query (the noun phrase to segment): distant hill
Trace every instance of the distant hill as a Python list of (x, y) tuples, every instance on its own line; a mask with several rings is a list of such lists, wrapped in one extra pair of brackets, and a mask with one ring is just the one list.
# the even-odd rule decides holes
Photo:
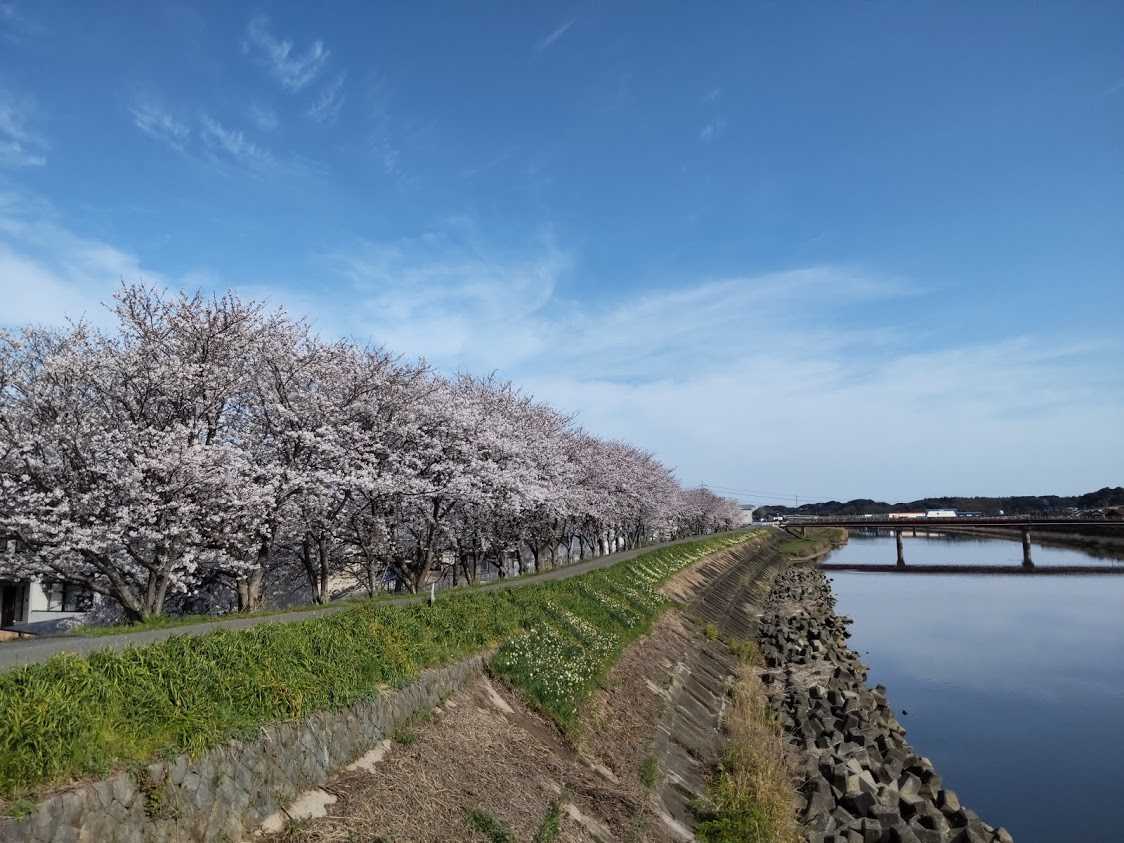
[(1043, 495), (1039, 496), (982, 497), (977, 496), (965, 497), (951, 496), (926, 498), (907, 502), (891, 503), (865, 499), (857, 499), (845, 502), (833, 501), (804, 504), (798, 507), (778, 506), (759, 506), (755, 512), (755, 518), (764, 518), (776, 515), (840, 516), (922, 511), (933, 509), (954, 509), (961, 512), (970, 512), (996, 516), (1001, 511), (1007, 514), (1057, 514), (1072, 510), (1095, 510), (1124, 507), (1124, 487), (1104, 487), (1106, 488), (1076, 496)]

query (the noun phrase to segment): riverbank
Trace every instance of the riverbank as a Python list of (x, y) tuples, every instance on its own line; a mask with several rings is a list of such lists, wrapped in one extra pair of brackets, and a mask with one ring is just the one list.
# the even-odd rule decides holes
[[(716, 630), (743, 629), (759, 613), (768, 585), (785, 557), (777, 549), (783, 537), (762, 530), (742, 544), (710, 555), (673, 575), (658, 591), (671, 602), (648, 632), (626, 647), (590, 697), (562, 718), (504, 668), (502, 657), (492, 662), (490, 678), (480, 678), (442, 704), (404, 740), (389, 741), (373, 765), (349, 770), (324, 786), (335, 800), (328, 815), (294, 824), (269, 839), (289, 843), (334, 843), (350, 834), (372, 839), (498, 841), (642, 841), (682, 843), (696, 839), (697, 810), (727, 741), (723, 725), (739, 707), (730, 699), (739, 659)], [(572, 671), (557, 659), (539, 663), (534, 671), (548, 686)]]
[[(752, 579), (776, 559), (777, 536), (758, 531), (714, 537), (653, 551), (606, 569), (526, 588), (448, 596), (433, 606), (361, 608), (301, 624), (274, 624), (239, 633), (222, 633), (92, 656), (88, 664), (73, 656), (0, 674), (0, 722), (10, 725), (4, 744), (15, 750), (0, 766), (0, 784), (7, 788), (0, 838), (17, 841), (170, 839), (241, 839), (255, 828), (277, 831), (310, 808), (332, 803), (348, 777), (329, 784), (328, 776), (342, 768), (362, 780), (355, 810), (371, 805), (370, 788), (392, 785), (373, 771), (391, 748), (436, 747), (432, 754), (393, 753), (403, 767), (402, 792), (417, 792), (418, 775), (434, 781), (449, 773), (446, 789), (459, 790), (467, 780), (490, 786), (489, 769), (511, 773), (511, 786), (479, 800), (442, 804), (430, 835), (419, 811), (398, 817), (406, 826), (395, 827), (388, 816), (369, 816), (369, 826), (392, 824), (396, 839), (488, 839), (466, 835), (465, 819), (494, 826), (500, 819), (541, 839), (537, 831), (576, 824), (574, 839), (626, 839), (635, 823), (656, 829), (641, 839), (687, 840), (677, 819), (655, 810), (650, 794), (676, 762), (675, 746), (655, 746), (666, 712), (689, 714), (699, 736), (715, 741), (725, 704), (725, 684), (701, 689), (698, 681), (721, 647), (698, 623), (666, 610), (725, 578)], [(541, 790), (530, 803), (512, 799), (550, 752), (557, 764), (542, 767)], [(250, 723), (249, 698), (276, 708), (282, 695), (291, 709)], [(523, 765), (512, 770), (509, 737), (522, 730)], [(74, 688), (78, 675), (104, 702), (98, 712)], [(452, 727), (434, 744), (423, 740), (436, 716)], [(536, 818), (506, 816), (495, 809), (510, 804), (539, 812)], [(126, 676), (120, 665), (131, 668), (127, 681), (108, 685), (100, 675)], [(441, 715), (461, 707), (468, 720)], [(699, 745), (688, 762), (697, 766), (702, 753)], [(172, 739), (190, 737), (193, 747)]]
[(803, 566), (790, 568), (775, 578), (759, 626), (758, 645), (765, 664), (761, 675), (771, 706), (795, 750), (794, 763), (803, 782), (798, 808), (809, 842), (894, 840), (903, 843), (1007, 843), (1013, 839), (1005, 829), (991, 826), (962, 804), (954, 791), (946, 787), (930, 761), (914, 752), (888, 703), (885, 688), (866, 686), (867, 668), (847, 645), (849, 619), (836, 614), (829, 582), (821, 571)]

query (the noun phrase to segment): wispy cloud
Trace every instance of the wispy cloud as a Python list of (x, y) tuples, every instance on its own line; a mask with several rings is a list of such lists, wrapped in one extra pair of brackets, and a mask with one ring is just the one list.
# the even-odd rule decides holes
[(18, 13), (14, 3), (0, 3), (0, 32), (7, 38), (11, 39), (15, 37), (16, 31), (16, 27), (21, 23), (21, 17)]
[(471, 178), (491, 170), (510, 160), (513, 156), (515, 151), (512, 147), (500, 152), (494, 156), (478, 164), (463, 168), (460, 173), (463, 178)]
[(548, 236), (541, 236), (533, 250), (511, 253), (482, 242), (471, 220), (457, 219), (419, 237), (391, 242), (360, 241), (325, 256), (325, 268), (350, 284), (355, 306), (347, 315), (337, 314), (341, 332), (371, 336), (399, 351), (426, 356), (452, 367), (496, 368), (538, 353), (547, 336), (539, 334), (540, 313), (554, 295), (559, 277), (571, 263), (568, 255), (557, 248)]
[(375, 156), (380, 163), (385, 176), (402, 176), (401, 153), (400, 149), (393, 144), (387, 136), (375, 139), (373, 149)]
[(15, 2), (0, 2), (0, 39), (13, 43), (19, 43), (29, 36), (43, 34), (44, 28), (39, 23), (27, 17)]
[[(970, 488), (985, 493), (1033, 490), (1047, 483), (1064, 492), (1111, 484), (1124, 470), (1118, 435), (1124, 423), (1124, 375), (1115, 364), (1122, 349), (1117, 338), (1002, 336), (980, 343), (950, 342), (938, 326), (926, 334), (913, 322), (931, 291), (869, 270), (831, 264), (715, 278), (681, 278), (673, 285), (620, 297), (570, 300), (566, 283), (581, 267), (546, 231), (514, 247), (498, 247), (472, 219), (451, 219), (432, 231), (392, 242), (355, 241), (321, 256), (323, 288), (309, 293), (276, 285), (241, 288), (310, 315), (321, 332), (383, 342), (397, 352), (425, 355), (444, 370), (497, 371), (576, 416), (581, 424), (602, 435), (626, 437), (677, 466), (684, 480), (757, 488), (903, 499)], [(128, 249), (71, 231), (43, 204), (24, 194), (0, 192), (0, 323), (61, 323), (66, 316), (104, 319), (102, 302), (121, 279), (143, 279), (166, 286), (236, 284), (203, 271), (184, 278), (162, 277)], [(214, 130), (236, 152), (242, 148), (235, 132)], [(832, 487), (824, 490), (824, 465), (831, 467)], [(876, 319), (850, 319), (872, 311)], [(955, 439), (956, 449), (938, 447)]]
[(1124, 78), (1121, 78), (1107, 88), (1102, 92), (1102, 96), (1111, 96), (1124, 90)]
[(276, 111), (269, 107), (256, 103), (251, 105), (248, 112), (250, 119), (259, 130), (265, 132), (271, 132), (276, 130), (280, 124)]
[(29, 127), (38, 110), (35, 101), (29, 97), (19, 97), (0, 88), (0, 166), (9, 167), (31, 167), (46, 165), (46, 158), (44, 153), (48, 146), (46, 139), (39, 133)]
[(343, 88), (346, 77), (346, 73), (340, 73), (322, 87), (313, 103), (307, 111), (307, 115), (316, 122), (323, 124), (331, 124), (337, 119), (345, 98), (343, 92)]
[(540, 52), (549, 48), (564, 36), (576, 22), (576, 18), (571, 18), (536, 42), (535, 49)]
[(722, 134), (726, 127), (726, 122), (724, 118), (718, 117), (704, 125), (698, 133), (698, 137), (701, 142), (708, 144), (718, 139)]
[(295, 51), (293, 42), (274, 36), (270, 29), (270, 22), (267, 16), (259, 15), (250, 20), (243, 46), (243, 52), (254, 56), (263, 63), (278, 82), (290, 91), (299, 91), (316, 79), (329, 59), (330, 52), (318, 38), (302, 53)]
[(722, 95), (722, 91), (721, 87), (714, 87), (706, 92), (703, 97), (702, 101), (709, 104), (718, 102)]
[[(347, 283), (344, 309), (318, 304), (324, 328), (385, 343), (398, 352), (423, 354), (442, 369), (496, 370), (570, 412), (591, 430), (641, 443), (678, 467), (683, 478), (745, 486), (744, 477), (798, 491), (823, 489), (822, 466), (832, 465), (839, 495), (885, 494), (902, 499), (957, 488), (995, 489), (997, 475), (1007, 488), (1036, 487), (1040, 471), (1076, 488), (1106, 483), (1124, 470), (1124, 455), (1103, 463), (1124, 421), (1124, 374), (1105, 364), (1120, 353), (1120, 341), (1009, 336), (982, 343), (957, 344), (910, 323), (918, 305), (893, 309), (892, 305), (923, 301), (931, 292), (901, 279), (833, 264), (715, 279), (693, 279), (616, 301), (567, 299), (563, 279), (575, 271), (575, 258), (547, 237), (516, 253), (490, 246), (469, 226), (466, 234), (456, 226), (391, 243), (362, 242), (328, 255), (326, 269)], [(955, 431), (958, 445), (955, 455), (931, 448)], [(892, 321), (859, 319), (855, 314), (901, 312)]]
[(228, 128), (214, 118), (205, 114), (200, 117), (202, 141), (217, 161), (233, 163), (244, 169), (256, 174), (272, 169), (277, 165), (277, 160), (271, 152), (246, 138), (241, 130)]
[(5, 303), (0, 322), (11, 326), (29, 323), (60, 325), (68, 319), (88, 319), (96, 323), (105, 319), (106, 311), (101, 305), (122, 280), (167, 284), (165, 277), (143, 265), (137, 256), (112, 244), (76, 233), (64, 225), (49, 204), (26, 192), (0, 192), (0, 297)]
[(183, 152), (191, 136), (191, 129), (187, 124), (149, 98), (140, 98), (129, 108), (134, 124), (141, 132), (179, 152)]
[[(315, 162), (297, 157), (276, 155), (272, 150), (249, 137), (243, 129), (229, 124), (209, 113), (202, 112), (190, 122), (175, 109), (167, 108), (154, 96), (145, 96), (137, 99), (130, 108), (133, 124), (143, 133), (188, 158), (226, 172), (234, 170), (257, 177), (273, 172), (302, 173), (308, 174), (319, 170)], [(277, 116), (270, 110), (253, 105), (249, 110), (249, 116), (262, 131), (276, 129)]]

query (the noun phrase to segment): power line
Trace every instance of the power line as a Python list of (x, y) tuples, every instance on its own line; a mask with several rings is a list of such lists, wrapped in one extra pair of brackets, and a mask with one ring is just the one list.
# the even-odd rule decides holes
[(723, 484), (714, 484), (703, 481), (703, 485), (721, 492), (735, 494), (741, 497), (751, 498), (764, 501), (778, 503), (792, 501), (794, 506), (798, 506), (801, 498), (808, 500), (814, 498), (822, 500), (835, 500), (833, 496), (811, 495), (791, 492), (783, 493), (758, 490), (745, 490)]
[(736, 491), (744, 494), (756, 496), (781, 497), (792, 498), (797, 494), (790, 492), (780, 493), (774, 491), (748, 490), (740, 489), (722, 484), (712, 484), (704, 482), (705, 485), (715, 488), (723, 488), (732, 491)]
[(702, 484), (710, 488), (726, 492), (735, 493), (750, 497), (772, 500), (785, 499), (790, 500), (799, 496), (795, 493), (783, 493), (746, 490), (722, 484), (714, 484), (705, 482)]

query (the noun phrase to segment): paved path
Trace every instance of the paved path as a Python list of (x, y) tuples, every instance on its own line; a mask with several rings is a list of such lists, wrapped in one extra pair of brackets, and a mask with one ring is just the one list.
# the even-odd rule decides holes
[[(237, 617), (219, 621), (96, 637), (73, 636), (33, 639), (0, 644), (0, 670), (44, 661), (61, 652), (84, 654), (103, 649), (120, 649), (152, 643), (176, 636), (197, 636), (220, 630), (236, 630), (245, 629), (264, 623), (288, 623), (309, 620), (335, 613), (356, 606), (353, 601), (321, 608), (255, 617)], [(565, 579), (621, 562), (660, 548), (699, 540), (700, 536), (682, 539), (600, 557), (549, 570), (539, 574), (495, 580), (472, 589), (481, 592), (521, 587)], [(379, 605), (408, 605), (422, 602), (428, 598), (425, 594), (397, 597), (382, 601)], [(456, 589), (439, 592), (438, 599)]]

